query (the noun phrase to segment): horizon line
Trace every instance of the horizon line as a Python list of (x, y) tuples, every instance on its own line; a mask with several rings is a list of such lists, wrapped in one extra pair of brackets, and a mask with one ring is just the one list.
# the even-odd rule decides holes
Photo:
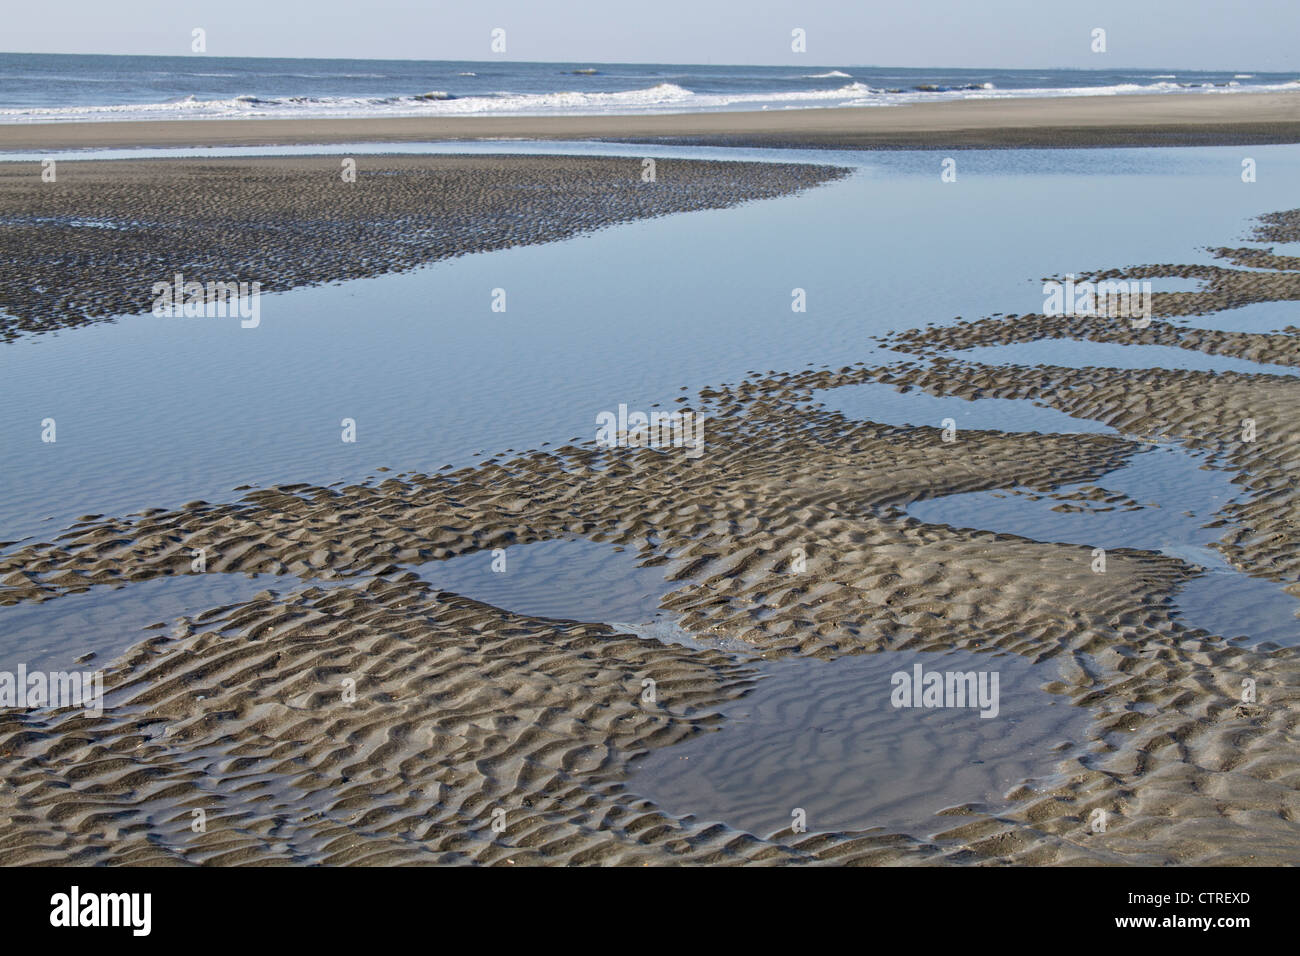
[[(333, 61), (415, 63), (501, 63), (555, 65), (587, 64), (617, 66), (692, 66), (773, 68), (798, 67), (798, 63), (723, 63), (676, 61), (618, 60), (546, 60), (516, 59), (505, 56), (489, 59), (423, 59), (403, 57), (282, 56), (144, 53), (100, 53), (4, 50), (0, 55), (94, 57), (146, 57), (205, 60), (219, 59)], [(825, 66), (847, 69), (962, 70), (977, 71), (1043, 71), (1092, 73), (1132, 71), (1149, 72), (1156, 70), (1209, 73), (1241, 72), (1241, 68), (1223, 69), (1128, 66), (1099, 68), (1042, 66), (1019, 67), (993, 66), (969, 67), (931, 65), (923, 66), (909, 66), (882, 64), (849, 64), (827, 62), (805, 64), (812, 68)], [(1254, 73), (1300, 74), (1300, 70), (1272, 70), (1255, 68)]]

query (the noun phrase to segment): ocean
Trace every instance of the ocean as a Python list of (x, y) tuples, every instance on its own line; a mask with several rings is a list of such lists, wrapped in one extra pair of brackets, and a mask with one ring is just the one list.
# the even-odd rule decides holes
[(184, 118), (568, 114), (749, 110), (849, 106), (871, 107), (929, 100), (1149, 93), (1206, 95), (1300, 89), (1300, 74), (1157, 70), (1006, 70), (891, 68), (837, 65), (759, 66), (441, 61), (245, 58), (194, 56), (124, 56), (0, 53), (0, 123)]

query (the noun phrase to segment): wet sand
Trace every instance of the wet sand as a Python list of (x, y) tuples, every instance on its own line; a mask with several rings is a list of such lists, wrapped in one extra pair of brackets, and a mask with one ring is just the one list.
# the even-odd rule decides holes
[(56, 182), (48, 183), (18, 163), (0, 166), (0, 340), (150, 311), (156, 282), (171, 284), (178, 273), (187, 281), (257, 283), (265, 293), (410, 269), (452, 256), (551, 241), (622, 222), (784, 195), (842, 177), (847, 170), (827, 166), (699, 161), (659, 161), (652, 181), (643, 181), (643, 164), (637, 159), (550, 156), (376, 156), (357, 159), (354, 181), (345, 181), (340, 157), (58, 162)]
[(341, 119), (253, 119), (0, 125), (0, 150), (40, 151), (101, 147), (325, 144), (356, 142), (421, 142), (488, 139), (595, 140), (796, 148), (936, 149), (941, 148), (1090, 147), (1291, 143), (1300, 141), (1300, 93), (1139, 95), (970, 100), (877, 107), (605, 116), (423, 117)]
[[(1048, 496), (1061, 486), (1096, 483), (1157, 440), (1205, 451), (1236, 476), (1245, 497), (1222, 510), (1219, 551), (1244, 573), (1300, 589), (1300, 542), (1297, 538), (1300, 379), (1272, 374), (969, 363), (958, 349), (1012, 340), (1099, 337), (1122, 345), (1145, 341), (1295, 362), (1276, 334), (1191, 335), (1169, 324), (1187, 311), (1290, 298), (1294, 276), (1284, 271), (1242, 273), (1210, 270), (1211, 290), (1158, 297), (1152, 329), (1053, 317), (998, 318), (892, 335), (899, 363), (772, 372), (704, 391), (682, 404), (708, 417), (706, 453), (575, 444), (469, 468), (336, 487), (290, 484), (250, 490), (239, 500), (84, 519), (51, 542), (21, 541), (0, 556), (0, 607), (66, 601), (66, 595), (191, 575), (195, 548), (207, 554), (207, 574), (277, 574), (276, 586), (245, 601), (195, 610), (104, 664), (108, 709), (98, 718), (74, 710), (0, 711), (0, 863), (759, 863), (1287, 864), (1300, 859), (1300, 643), (1244, 645), (1182, 622), (1173, 598), (1205, 571), (1186, 559), (1137, 548), (1112, 548), (1099, 574), (1091, 547), (917, 520), (905, 508), (923, 499), (1006, 488)], [(820, 663), (894, 652), (1015, 656), (1027, 665), (1051, 665), (1043, 696), (1078, 711), (1087, 725), (1040, 770), (995, 795), (959, 800), (911, 824), (755, 832), (645, 799), (636, 766), (706, 742), (783, 662)], [(439, 588), (429, 562), (569, 538), (619, 545), (666, 576), (661, 604), (701, 646), (666, 643), (598, 621), (532, 616)], [(816, 392), (877, 381), (963, 398), (1026, 398), (1115, 428), (1115, 433), (1048, 434), (966, 429), (949, 442), (940, 427), (855, 420), (816, 404)], [(792, 807), (752, 805), (787, 768), (776, 750), (745, 756), (747, 816), (790, 820)], [(1261, 241), (1295, 242), (1295, 212), (1265, 220)], [(821, 760), (807, 776), (813, 792), (838, 769)], [(888, 722), (863, 724), (862, 735), (908, 733)], [(1026, 737), (1046, 747), (1059, 720)], [(1253, 441), (1240, 437), (1244, 418), (1257, 424)], [(1257, 683), (1257, 699), (1242, 700), (1245, 679)], [(1160, 274), (1201, 274), (1173, 263)]]

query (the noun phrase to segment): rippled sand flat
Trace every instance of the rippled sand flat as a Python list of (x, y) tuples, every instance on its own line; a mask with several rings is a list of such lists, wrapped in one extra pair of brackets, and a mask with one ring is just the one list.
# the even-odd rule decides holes
[[(207, 555), (206, 575), (275, 575), (265, 592), (189, 609), (106, 666), (106, 712), (5, 710), (0, 721), (0, 863), (703, 863), (1294, 863), (1300, 856), (1300, 655), (1297, 642), (1242, 640), (1201, 627), (1178, 602), (1211, 571), (1189, 545), (1212, 550), (1235, 575), (1300, 592), (1296, 475), (1300, 470), (1300, 382), (1292, 333), (1186, 331), (1172, 317), (1293, 296), (1291, 262), (1259, 257), (1273, 272), (1207, 271), (1211, 291), (1160, 293), (1150, 329), (1111, 319), (1015, 315), (891, 335), (899, 362), (760, 374), (704, 390), (680, 405), (707, 418), (706, 453), (577, 443), (477, 466), (332, 487), (298, 483), (255, 489), (237, 500), (88, 518), (52, 541), (19, 543), (0, 556), (0, 611), (53, 609), (104, 590), (192, 576), (195, 549)], [(928, 723), (887, 703), (892, 672), (943, 660), (1002, 672), (1011, 689), (999, 718), (956, 710)], [(1175, 445), (1225, 473), (1240, 492), (1187, 523), (1143, 515), (1178, 504), (1107, 488), (1108, 475), (1151, 466), (1152, 444)], [(870, 382), (945, 398), (1014, 400), (1061, 413), (1024, 422), (921, 423), (893, 405), (873, 421), (870, 403), (836, 409), (828, 396)], [(1170, 347), (1258, 364), (1240, 371), (1017, 361), (1016, 346), (1046, 339)], [(1084, 525), (968, 523), (915, 516), (915, 504), (997, 491), (1031, 512), (1047, 501), (1073, 515), (1125, 513), (1134, 535), (1106, 520), (1092, 542)], [(590, 543), (552, 554), (554, 593), (479, 581), (492, 561), (562, 541)], [(582, 586), (590, 553), (612, 547), (636, 566), (635, 584), (602, 614), (599, 589)], [(1300, 212), (1265, 219), (1261, 240), (1292, 242)], [(961, 349), (1005, 345), (1005, 362), (962, 360)], [(658, 640), (668, 629), (633, 617), (667, 616), (688, 640)], [(1035, 425), (1068, 418), (1092, 424), (1059, 433)], [(1171, 527), (1178, 547), (1155, 547)]]

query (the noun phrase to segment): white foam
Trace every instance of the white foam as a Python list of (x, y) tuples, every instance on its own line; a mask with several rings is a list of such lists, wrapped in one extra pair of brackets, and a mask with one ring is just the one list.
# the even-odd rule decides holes
[(703, 94), (666, 81), (647, 88), (610, 92), (560, 91), (538, 94), (500, 93), (457, 97), (443, 91), (381, 97), (302, 96), (267, 97), (245, 94), (224, 99), (200, 100), (193, 96), (167, 102), (94, 106), (0, 108), (0, 123), (15, 124), (54, 122), (167, 119), (239, 118), (358, 118), (372, 116), (498, 115), (511, 116), (545, 114), (566, 115), (712, 111), (851, 106), (859, 107), (899, 105), (914, 102), (960, 99), (1066, 97), (1162, 93), (1171, 94), (1265, 92), (1297, 89), (1300, 79), (1284, 83), (1243, 87), (1237, 84), (1224, 86), (1192, 85), (1163, 81), (1148, 84), (1126, 83), (1097, 87), (998, 89), (990, 82), (974, 88), (885, 91), (857, 81), (833, 89), (759, 93)]

